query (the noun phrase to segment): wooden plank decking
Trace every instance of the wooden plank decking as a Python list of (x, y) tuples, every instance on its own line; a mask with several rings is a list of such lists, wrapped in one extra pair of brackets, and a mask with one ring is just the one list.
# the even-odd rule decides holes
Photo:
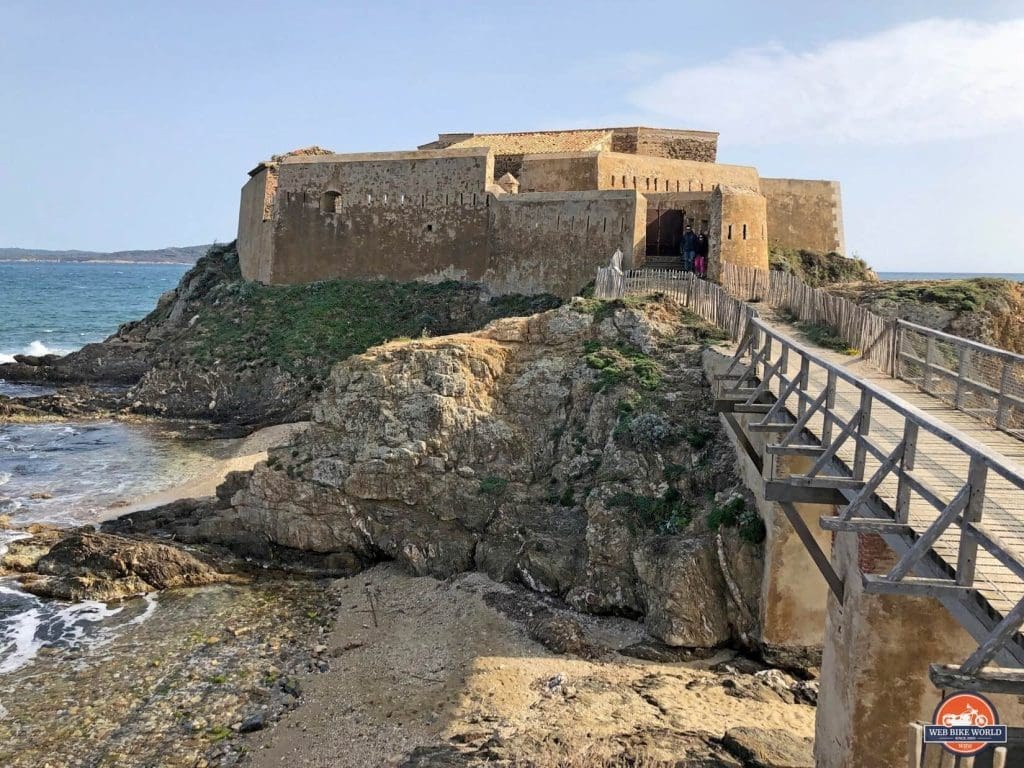
[[(862, 359), (843, 355), (811, 344), (793, 326), (774, 317), (761, 318), (777, 332), (794, 339), (813, 352), (816, 357), (842, 367), (861, 379), (922, 410), (931, 418), (963, 433), (1004, 457), (1008, 464), (1024, 464), (1024, 442), (944, 403), (907, 382), (892, 378)], [(925, 430), (921, 430), (918, 439), (915, 474), (946, 501), (950, 501), (966, 482), (970, 458), (965, 452)], [(1024, 562), (1024, 492), (996, 473), (989, 472), (982, 521), (986, 529), (996, 534), (1008, 550)], [(1003, 615), (1024, 598), (1024, 583), (986, 551), (980, 548), (977, 555), (976, 587), (996, 611)], [(875, 403), (871, 416), (871, 440), (884, 454), (890, 453), (903, 439), (905, 417), (880, 403)], [(853, 416), (860, 404), (860, 389), (839, 378), (836, 389), (835, 414), (845, 421)], [(917, 494), (911, 494), (909, 524), (920, 534), (938, 517), (938, 510)], [(934, 548), (944, 561), (956, 569), (960, 535), (958, 526), (951, 526), (940, 538)], [(897, 476), (890, 474), (884, 478), (876, 493), (894, 509), (896, 504)], [(819, 392), (826, 384), (826, 370), (812, 365), (809, 370), (808, 392)], [(837, 457), (851, 467), (854, 459), (854, 441), (850, 440), (839, 449)], [(800, 369), (801, 356), (792, 354), (786, 367), (786, 376), (795, 376)], [(807, 427), (816, 436), (822, 436), (823, 416), (814, 415)], [(869, 478), (881, 463), (871, 455), (866, 458), (865, 476)], [(778, 395), (778, 383), (770, 388)], [(1024, 466), (1018, 466), (1020, 474), (1024, 477)]]

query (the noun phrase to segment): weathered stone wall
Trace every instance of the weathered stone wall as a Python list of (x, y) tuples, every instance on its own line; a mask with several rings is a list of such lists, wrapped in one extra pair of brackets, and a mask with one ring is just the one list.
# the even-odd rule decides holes
[(691, 192), (710, 191), (714, 186), (723, 184), (759, 190), (759, 175), (754, 167), (729, 165), (611, 152), (597, 153), (599, 189), (635, 189), (641, 193), (654, 192)]
[(632, 191), (616, 192), (529, 193), (495, 198), (490, 208), (491, 218), (488, 268), (483, 279), (497, 293), (526, 293), (549, 292), (570, 297), (594, 278), (598, 266), (606, 266), (615, 250), (622, 249), (626, 268), (633, 266), (636, 257), (642, 260), (646, 210), (641, 197)]
[(643, 127), (614, 128), (610, 149), (615, 152), (636, 154), (714, 163), (717, 155), (717, 133), (700, 131), (650, 128)]
[(761, 178), (761, 190), (767, 199), (768, 233), (769, 243), (773, 246), (805, 249), (823, 253), (832, 252), (845, 253), (840, 187), (838, 182), (821, 180), (775, 179)]
[(317, 162), (286, 161), (281, 164), (274, 225), (274, 257), (269, 281), (276, 283), (306, 282), (333, 277), (360, 278), (386, 277), (398, 280), (441, 278), (479, 279), (485, 269), (486, 259), (488, 196), (484, 190), (493, 173), (492, 158), (485, 149), (340, 156), (336, 162), (321, 160)]
[(531, 192), (586, 191), (598, 189), (598, 164), (596, 152), (584, 153), (534, 154), (523, 156), (520, 173), (516, 176), (520, 182), (520, 192)]
[(248, 280), (269, 281), (273, 254), (273, 226), (270, 220), (273, 212), (272, 200), (277, 184), (276, 170), (264, 166), (256, 171), (242, 188), (238, 227), (238, 245), (243, 277)]
[(726, 263), (768, 270), (768, 253), (766, 231), (766, 199), (757, 192), (746, 188), (719, 187), (711, 195), (711, 220), (708, 277), (713, 280), (719, 279), (722, 264)]

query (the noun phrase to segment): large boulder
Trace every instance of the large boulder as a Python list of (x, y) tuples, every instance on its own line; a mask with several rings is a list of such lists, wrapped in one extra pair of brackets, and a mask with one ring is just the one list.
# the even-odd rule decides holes
[(86, 599), (109, 601), (170, 588), (199, 586), (224, 581), (227, 577), (187, 552), (164, 544), (81, 530), (67, 531), (40, 529), (32, 537), (12, 542), (0, 562), (0, 571), (21, 572), (20, 581), (25, 590), (37, 595), (75, 601)]

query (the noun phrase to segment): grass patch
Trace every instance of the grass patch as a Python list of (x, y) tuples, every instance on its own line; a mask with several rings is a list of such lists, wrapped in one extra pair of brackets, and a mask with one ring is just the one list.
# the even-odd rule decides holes
[(712, 530), (718, 530), (723, 527), (738, 529), (740, 538), (751, 543), (760, 543), (765, 539), (766, 533), (764, 522), (754, 509), (748, 507), (745, 499), (740, 496), (734, 496), (726, 502), (715, 506), (708, 512), (707, 523)]
[(860, 350), (850, 345), (846, 340), (842, 338), (836, 330), (827, 325), (805, 322), (799, 322), (795, 325), (812, 342), (817, 345), (846, 355), (853, 356), (859, 354)]
[(507, 479), (496, 476), (486, 476), (481, 479), (478, 490), (480, 494), (488, 495), (498, 497), (504, 495), (507, 490), (509, 482)]
[(586, 342), (585, 347), (585, 361), (587, 366), (599, 372), (598, 379), (593, 385), (594, 392), (603, 392), (619, 384), (627, 381), (643, 389), (651, 391), (656, 390), (661, 386), (663, 373), (660, 364), (653, 358), (634, 348), (624, 345), (613, 347), (603, 346), (596, 342)]
[(932, 281), (906, 281), (886, 282), (867, 293), (871, 301), (891, 301), (897, 303), (908, 303), (931, 304), (955, 312), (971, 312), (983, 309), (991, 302), (1000, 300), (1012, 293), (1013, 285), (1009, 280), (998, 278), (973, 278)]
[(241, 281), (234, 246), (227, 246), (201, 260), (182, 282), (189, 284), (198, 313), (185, 338), (189, 357), (201, 364), (240, 364), (262, 360), (296, 375), (312, 379), (325, 375), (328, 365), (387, 341), (401, 338), (412, 339), (476, 330), (492, 320), (505, 316), (528, 315), (558, 307), (562, 299), (549, 295), (526, 296), (518, 295), (499, 296), (481, 304), (479, 286), (450, 280), (434, 284), (417, 282), (403, 283), (385, 280), (330, 280), (298, 285), (269, 285)]

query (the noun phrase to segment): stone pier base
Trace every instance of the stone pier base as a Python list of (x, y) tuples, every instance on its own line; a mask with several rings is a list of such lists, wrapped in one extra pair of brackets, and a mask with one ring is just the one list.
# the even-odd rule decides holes
[[(833, 562), (845, 582), (845, 602), (841, 606), (834, 597), (829, 599), (815, 738), (815, 763), (818, 768), (874, 768), (907, 765), (907, 726), (913, 720), (929, 722), (944, 693), (933, 687), (928, 676), (929, 663), (961, 663), (978, 645), (936, 599), (864, 593), (860, 574), (885, 572), (896, 558), (877, 535), (838, 534), (833, 551)], [(1021, 725), (1024, 709), (1015, 697), (991, 696), (1005, 724)]]

